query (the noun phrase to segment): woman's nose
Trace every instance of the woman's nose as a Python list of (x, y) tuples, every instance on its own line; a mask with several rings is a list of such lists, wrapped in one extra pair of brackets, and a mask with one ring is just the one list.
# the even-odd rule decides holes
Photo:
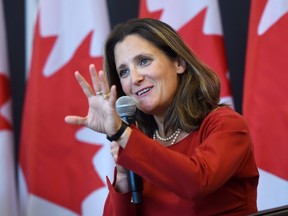
[(137, 69), (134, 69), (130, 71), (131, 79), (131, 80), (133, 84), (137, 84), (141, 82), (142, 81), (144, 77), (143, 76)]

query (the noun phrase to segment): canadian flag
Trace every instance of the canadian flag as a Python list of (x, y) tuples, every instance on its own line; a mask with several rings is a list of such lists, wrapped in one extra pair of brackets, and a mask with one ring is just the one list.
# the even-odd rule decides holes
[(15, 164), (14, 150), (14, 146), (12, 122), (12, 113), (11, 115), (12, 107), (10, 89), (9, 83), (10, 83), (8, 71), (7, 46), (6, 48), (6, 35), (4, 21), (4, 13), (3, 4), (2, 0), (0, 0), (0, 211), (1, 215), (10, 216), (18, 216), (18, 208), (16, 194)]
[(140, 17), (149, 17), (161, 20), (161, 21), (165, 22), (174, 28), (181, 36), (188, 46), (211, 68), (217, 73), (221, 80), (221, 101), (230, 105), (233, 106), (233, 102), (231, 94), (228, 68), (226, 58), (220, 13), (218, 1), (204, 0), (180, 0), (176, 1), (170, 0), (162, 1), (164, 0), (140, 0)]
[(92, 131), (86, 128), (68, 125), (64, 121), (64, 117), (71, 114), (86, 115), (88, 108), (87, 100), (84, 95), (74, 76), (74, 72), (78, 70), (89, 80), (89, 64), (94, 63), (97, 69), (102, 69), (103, 43), (110, 29), (106, 0), (73, 0), (40, 0), (37, 9), (31, 55), (25, 102), (23, 114), (20, 150), (20, 168), (21, 214), (29, 216), (67, 216), (81, 215), (88, 216), (102, 215), (102, 211), (107, 192), (105, 175), (112, 177), (114, 163), (110, 151), (109, 145), (104, 135)]
[(283, 205), (287, 205), (288, 197), (288, 159), (287, 155), (288, 149), (288, 102), (287, 95), (288, 87), (287, 83), (288, 77), (288, 66), (287, 62), (288, 52), (288, 45), (287, 41), (288, 35), (288, 1), (284, 0), (272, 1), (274, 0), (253, 0), (251, 7), (247, 53), (245, 75), (245, 86), (244, 93), (243, 114), (248, 120), (251, 130), (254, 142), (256, 159), (260, 172), (260, 180), (258, 190), (258, 208), (261, 210), (275, 207)]

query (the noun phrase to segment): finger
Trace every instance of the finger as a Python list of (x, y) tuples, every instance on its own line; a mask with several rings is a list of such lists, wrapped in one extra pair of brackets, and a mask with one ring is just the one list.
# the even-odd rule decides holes
[(103, 70), (99, 71), (99, 77), (101, 85), (101, 88), (103, 95), (108, 95), (106, 94), (110, 93), (110, 91), (108, 83), (105, 75), (103, 71), (101, 71)]
[(69, 115), (71, 116), (66, 116), (64, 119), (65, 122), (69, 124), (82, 125), (86, 125), (86, 118), (78, 116), (73, 116)]
[(109, 104), (111, 107), (115, 107), (117, 98), (117, 94), (116, 87), (117, 86), (113, 85), (110, 90), (111, 94), (110, 93)]
[(125, 173), (126, 175), (127, 171), (123, 166), (117, 164), (116, 167), (118, 172), (120, 173), (120, 172), (124, 174)]
[(111, 154), (114, 160), (117, 161), (118, 157), (118, 150), (117, 149), (113, 149), (112, 151), (111, 149)]
[(118, 150), (120, 147), (118, 143), (114, 141), (112, 141), (111, 144), (111, 150), (116, 149)]
[(95, 65), (92, 64), (89, 66), (90, 74), (92, 81), (93, 87), (95, 91), (95, 93), (100, 92), (101, 92), (101, 85), (100, 81), (99, 76), (95, 68)]
[(89, 84), (81, 74), (77, 71), (75, 72), (75, 76), (78, 82), (82, 89), (82, 90), (87, 97), (89, 97), (93, 95), (94, 95), (94, 93)]
[(111, 144), (111, 153), (115, 161), (117, 161), (119, 149), (120, 148), (118, 143), (117, 143), (114, 141), (112, 141)]

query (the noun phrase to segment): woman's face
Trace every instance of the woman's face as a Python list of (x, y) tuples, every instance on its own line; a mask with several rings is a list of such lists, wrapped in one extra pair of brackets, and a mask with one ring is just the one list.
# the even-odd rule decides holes
[(137, 104), (138, 109), (139, 109), (146, 113), (154, 115), (164, 115), (166, 110), (173, 98), (177, 89), (178, 83), (177, 74), (183, 73), (185, 69), (183, 65), (179, 64), (179, 60), (171, 60), (163, 52), (148, 41), (137, 34), (125, 36), (124, 40), (116, 44), (114, 52), (116, 66), (123, 90), (125, 94), (134, 98)]

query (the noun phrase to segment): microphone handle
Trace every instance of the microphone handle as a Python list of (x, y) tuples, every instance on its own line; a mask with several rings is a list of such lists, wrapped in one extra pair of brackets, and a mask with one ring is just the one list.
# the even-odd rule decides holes
[[(132, 200), (131, 200), (133, 204), (140, 204), (142, 201), (142, 197), (143, 185), (142, 178), (137, 174), (130, 170), (127, 170), (128, 184), (130, 191), (132, 194)], [(122, 116), (121, 118), (130, 125), (135, 124), (135, 120), (134, 116)]]
[(140, 204), (142, 201), (142, 193), (143, 187), (142, 178), (137, 174), (130, 170), (127, 170), (128, 182), (129, 188), (132, 194), (132, 198), (131, 202), (134, 204)]

